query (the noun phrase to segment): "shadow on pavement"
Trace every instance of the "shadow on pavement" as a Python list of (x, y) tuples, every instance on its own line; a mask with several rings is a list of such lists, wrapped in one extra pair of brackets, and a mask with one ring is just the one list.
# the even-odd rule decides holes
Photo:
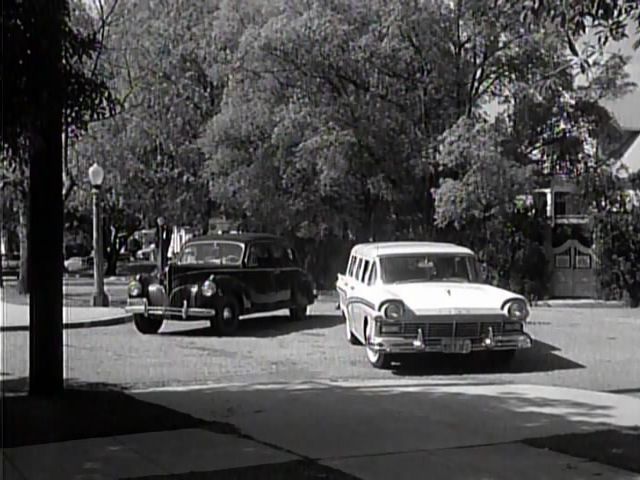
[[(240, 322), (240, 326), (234, 337), (257, 338), (266, 338), (292, 334), (298, 332), (307, 332), (312, 335), (314, 330), (322, 330), (331, 328), (342, 323), (341, 317), (333, 315), (310, 315), (306, 320), (296, 322), (291, 320), (288, 316), (282, 315), (265, 315), (258, 317), (253, 316), (246, 318), (242, 318)], [(212, 336), (214, 335), (210, 329), (206, 327), (191, 328), (189, 329), (161, 331), (159, 335), (176, 336)], [(167, 325), (174, 325), (180, 326), (180, 322), (167, 322)], [(322, 335), (319, 331), (317, 335)]]
[[(216, 449), (235, 438), (256, 439), (249, 449), (264, 446), (298, 457), (291, 461), (206, 471), (202, 456), (209, 456), (212, 464), (221, 465), (223, 453), (203, 445), (195, 457), (187, 450), (197, 445), (173, 443), (163, 450), (148, 450), (155, 461), (182, 460), (181, 466), (172, 468), (172, 474), (137, 474), (138, 479), (235, 479), (266, 478), (335, 479), (360, 478), (362, 470), (376, 469), (378, 478), (392, 478), (397, 468), (413, 467), (416, 478), (448, 470), (454, 461), (458, 478), (490, 478), (517, 477), (532, 467), (531, 458), (569, 479), (585, 478), (578, 459), (562, 459), (562, 466), (545, 452), (538, 455), (518, 448), (524, 443), (533, 447), (562, 452), (637, 472), (638, 431), (629, 429), (639, 416), (631, 411), (637, 403), (628, 398), (625, 407), (602, 395), (587, 392), (577, 398), (575, 391), (514, 385), (478, 385), (450, 382), (416, 384), (394, 380), (375, 383), (346, 382), (273, 385), (238, 385), (191, 390), (126, 392), (114, 385), (77, 383), (59, 397), (46, 399), (12, 395), (1, 399), (4, 416), (2, 448), (90, 438), (165, 431), (181, 440), (179, 430), (197, 429), (228, 435)], [(40, 449), (22, 454), (23, 462), (35, 461), (53, 470), (63, 463), (74, 464), (78, 471), (98, 477), (108, 466), (104, 458), (118, 453), (94, 442), (92, 458), (87, 451), (64, 447), (65, 457), (36, 458)], [(528, 460), (512, 456), (518, 453), (526, 453)], [(322, 466), (310, 459), (322, 459)]]
[(522, 442), (535, 448), (551, 450), (576, 457), (580, 457), (607, 464), (635, 472), (640, 474), (640, 427), (626, 431), (610, 430), (577, 434), (569, 434), (523, 440)]
[[(216, 433), (233, 434), (238, 432), (232, 425), (219, 422), (207, 422), (189, 415), (157, 404), (144, 401), (127, 394), (117, 386), (108, 384), (88, 384), (69, 381), (66, 389), (61, 395), (48, 398), (23, 395), (5, 395), (0, 398), (0, 411), (2, 411), (2, 434), (0, 438), (0, 448), (7, 448), (82, 439), (193, 428), (205, 428)], [(25, 389), (27, 385), (26, 377), (8, 381), (0, 381), (0, 387), (3, 393), (8, 393), (19, 386)]]
[(545, 372), (558, 370), (579, 369), (586, 368), (582, 364), (575, 362), (556, 353), (561, 350), (554, 346), (540, 341), (534, 341), (532, 348), (520, 351), (516, 355), (510, 364), (506, 365), (495, 361), (491, 356), (490, 352), (475, 352), (469, 355), (426, 354), (422, 355), (410, 355), (401, 359), (399, 364), (394, 365), (393, 373), (398, 376), (418, 376), (441, 375), (523, 373)]
[[(453, 461), (460, 470), (455, 478), (505, 478), (505, 468), (513, 478), (532, 466), (531, 459), (542, 459), (546, 454), (527, 451), (530, 460), (514, 458), (507, 452), (524, 453), (517, 445), (519, 441), (541, 449), (566, 450), (568, 454), (631, 470), (636, 469), (635, 451), (640, 431), (616, 437), (615, 451), (605, 448), (612, 431), (626, 431), (638, 420), (638, 414), (632, 411), (637, 401), (628, 399), (622, 405), (613, 398), (586, 392), (507, 384), (493, 385), (453, 382), (419, 383), (391, 380), (377, 382), (355, 381), (328, 383), (238, 385), (202, 389), (191, 393), (191, 402), (185, 403), (184, 392), (172, 391), (133, 393), (140, 398), (174, 408), (181, 408), (198, 417), (231, 422), (249, 436), (306, 457), (323, 460), (323, 464), (357, 475), (364, 465), (387, 467), (374, 478), (393, 478), (393, 469), (419, 465), (420, 477), (434, 466), (441, 475), (433, 478), (446, 478), (438, 468)], [(566, 464), (578, 462), (568, 459), (562, 461), (563, 476), (546, 478), (585, 478), (583, 471), (566, 471)], [(568, 433), (575, 434), (564, 443), (551, 437)], [(484, 462), (485, 453), (492, 454), (492, 461)], [(558, 458), (552, 455), (542, 461), (553, 462)], [(591, 449), (580, 446), (591, 442)], [(516, 447), (503, 449), (508, 443)]]
[(260, 465), (205, 472), (190, 472), (182, 474), (176, 474), (153, 476), (124, 478), (123, 480), (165, 480), (252, 480), (258, 479), (273, 480), (359, 480), (360, 478), (320, 464), (310, 460), (296, 460), (282, 463)]

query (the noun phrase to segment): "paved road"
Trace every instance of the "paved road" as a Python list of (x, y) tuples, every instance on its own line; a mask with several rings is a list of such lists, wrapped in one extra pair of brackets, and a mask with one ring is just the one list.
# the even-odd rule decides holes
[[(611, 309), (536, 309), (529, 329), (537, 339), (535, 348), (522, 354), (509, 369), (498, 369), (481, 357), (459, 359), (443, 356), (423, 357), (396, 371), (382, 371), (371, 368), (361, 347), (350, 347), (343, 338), (343, 327), (330, 300), (315, 305), (310, 319), (302, 323), (290, 323), (284, 312), (275, 315), (245, 319), (237, 336), (229, 338), (209, 336), (203, 322), (189, 323), (167, 322), (159, 335), (143, 336), (137, 333), (131, 324), (107, 327), (65, 331), (66, 377), (80, 381), (117, 384), (135, 388), (222, 383), (286, 382), (407, 378), (432, 381), (451, 380), (467, 383), (523, 383), (560, 386), (603, 391), (620, 391), (632, 395), (640, 395), (640, 323), (637, 310)], [(3, 332), (1, 379), (6, 380), (26, 377), (28, 370), (28, 332)], [(4, 383), (9, 388), (20, 385), (20, 381)]]

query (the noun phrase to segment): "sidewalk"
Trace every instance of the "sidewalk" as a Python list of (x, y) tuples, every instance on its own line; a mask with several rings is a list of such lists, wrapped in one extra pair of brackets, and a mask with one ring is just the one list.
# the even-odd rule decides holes
[[(109, 307), (91, 307), (65, 306), (63, 309), (63, 320), (65, 329), (74, 328), (82, 328), (115, 325), (125, 323), (131, 321), (131, 316), (125, 312), (123, 308)], [(0, 331), (29, 331), (29, 306), (27, 305), (4, 302), (4, 289), (0, 287)]]
[(5, 398), (5, 434), (2, 439), (4, 479), (126, 479), (165, 480), (222, 479), (347, 479), (386, 480), (490, 478), (494, 480), (581, 479), (598, 477), (613, 480), (638, 479), (640, 459), (636, 454), (640, 439), (640, 399), (619, 395), (534, 385), (491, 385), (438, 380), (387, 380), (284, 384), (222, 385), (213, 387), (156, 389), (144, 391), (84, 390), (68, 392), (62, 399), (50, 400), (16, 396)]

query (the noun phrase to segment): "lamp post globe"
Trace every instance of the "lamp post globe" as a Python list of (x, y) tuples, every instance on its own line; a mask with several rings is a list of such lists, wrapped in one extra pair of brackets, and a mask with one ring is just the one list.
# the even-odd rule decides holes
[(91, 305), (103, 307), (109, 306), (109, 299), (104, 289), (104, 274), (103, 270), (104, 266), (103, 255), (103, 237), (100, 204), (100, 188), (104, 180), (104, 170), (95, 162), (89, 169), (88, 174), (92, 189), (93, 223), (93, 239), (94, 261), (94, 292)]
[(102, 167), (97, 163), (95, 163), (89, 168), (88, 173), (90, 182), (93, 187), (98, 188), (102, 185), (104, 178), (104, 171)]

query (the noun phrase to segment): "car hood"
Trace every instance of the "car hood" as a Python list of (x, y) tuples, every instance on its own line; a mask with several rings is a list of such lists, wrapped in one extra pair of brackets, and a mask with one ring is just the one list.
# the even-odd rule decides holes
[(491, 310), (500, 309), (504, 301), (513, 298), (524, 298), (519, 295), (510, 291), (484, 284), (448, 282), (422, 282), (424, 283), (394, 284), (385, 286), (385, 293), (387, 297), (401, 299), (407, 307), (417, 313), (425, 310), (444, 309), (483, 310)]

